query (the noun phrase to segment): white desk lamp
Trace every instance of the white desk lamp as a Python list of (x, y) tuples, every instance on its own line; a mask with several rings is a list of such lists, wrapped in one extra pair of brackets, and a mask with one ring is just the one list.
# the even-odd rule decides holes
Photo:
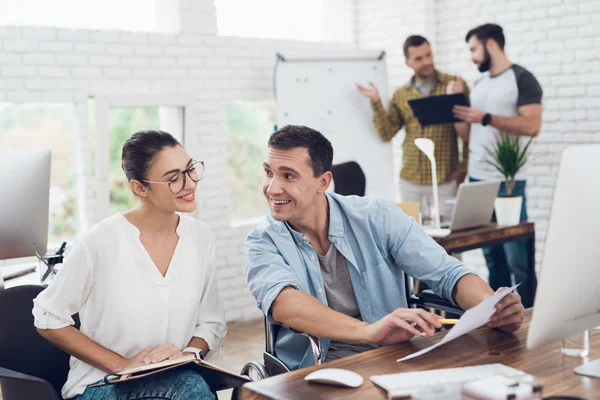
[(450, 234), (450, 229), (441, 229), (439, 199), (438, 195), (436, 162), (434, 152), (434, 144), (431, 139), (423, 138), (417, 138), (414, 142), (417, 147), (424, 153), (431, 163), (431, 169), (433, 192), (434, 213), (435, 213), (434, 217), (435, 229), (426, 229), (427, 233), (432, 236), (446, 236)]

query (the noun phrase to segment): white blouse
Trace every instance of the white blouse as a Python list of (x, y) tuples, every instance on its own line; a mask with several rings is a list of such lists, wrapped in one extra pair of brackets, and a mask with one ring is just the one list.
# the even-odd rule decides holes
[[(48, 287), (34, 301), (33, 315), (35, 327), (42, 329), (58, 329), (75, 324), (71, 316), (78, 312), (81, 323), (80, 331), (98, 344), (124, 357), (132, 357), (145, 348), (172, 343), (183, 350), (194, 336), (207, 341), (211, 353), (219, 349), (226, 332), (223, 305), (218, 288), (215, 267), (215, 245), (209, 228), (201, 221), (181, 215), (177, 230), (179, 239), (167, 272), (163, 277), (139, 239), (140, 231), (120, 213), (106, 219), (81, 236), (74, 245), (59, 272)], [(71, 356), (68, 378), (62, 390), (63, 398), (71, 398), (84, 392), (86, 386), (103, 378), (106, 373)]]

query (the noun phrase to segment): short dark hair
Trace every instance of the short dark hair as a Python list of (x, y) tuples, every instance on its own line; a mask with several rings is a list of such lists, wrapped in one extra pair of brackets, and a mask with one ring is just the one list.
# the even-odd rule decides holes
[(505, 38), (503, 32), (503, 28), (496, 24), (488, 23), (479, 26), (470, 30), (465, 37), (465, 41), (468, 42), (470, 38), (475, 34), (476, 38), (484, 44), (489, 39), (494, 40), (502, 50), (504, 50), (505, 42)]
[(140, 131), (133, 134), (124, 144), (122, 150), (122, 168), (129, 182), (134, 179), (146, 186), (145, 180), (154, 160), (158, 153), (166, 147), (175, 147), (181, 144), (173, 136), (166, 132), (149, 130), (147, 131)]
[(309, 156), (308, 163), (312, 168), (314, 177), (319, 177), (325, 172), (331, 170), (333, 158), (333, 148), (331, 142), (322, 134), (316, 130), (305, 126), (293, 125), (288, 125), (273, 133), (270, 137), (268, 143), (268, 147), (280, 150), (286, 150), (301, 147), (308, 149)]
[(420, 46), (425, 43), (429, 43), (429, 42), (425, 37), (418, 35), (410, 35), (405, 41), (403, 45), (403, 50), (405, 58), (408, 58), (409, 54), (409, 47), (416, 47)]

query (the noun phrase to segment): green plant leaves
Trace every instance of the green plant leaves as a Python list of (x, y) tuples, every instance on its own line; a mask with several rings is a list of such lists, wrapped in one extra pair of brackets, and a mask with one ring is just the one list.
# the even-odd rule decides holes
[(495, 146), (486, 149), (491, 159), (485, 161), (491, 165), (504, 176), (507, 184), (507, 196), (511, 195), (514, 179), (518, 172), (526, 163), (529, 155), (528, 151), (534, 137), (531, 137), (523, 148), (520, 143), (520, 137), (516, 135), (511, 135), (506, 132), (501, 132)]

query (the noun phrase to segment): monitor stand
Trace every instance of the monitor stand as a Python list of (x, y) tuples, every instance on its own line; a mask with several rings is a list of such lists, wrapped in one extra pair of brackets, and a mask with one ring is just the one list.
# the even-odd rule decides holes
[(588, 377), (600, 379), (600, 359), (596, 359), (594, 360), (579, 366), (574, 369), (575, 373)]

